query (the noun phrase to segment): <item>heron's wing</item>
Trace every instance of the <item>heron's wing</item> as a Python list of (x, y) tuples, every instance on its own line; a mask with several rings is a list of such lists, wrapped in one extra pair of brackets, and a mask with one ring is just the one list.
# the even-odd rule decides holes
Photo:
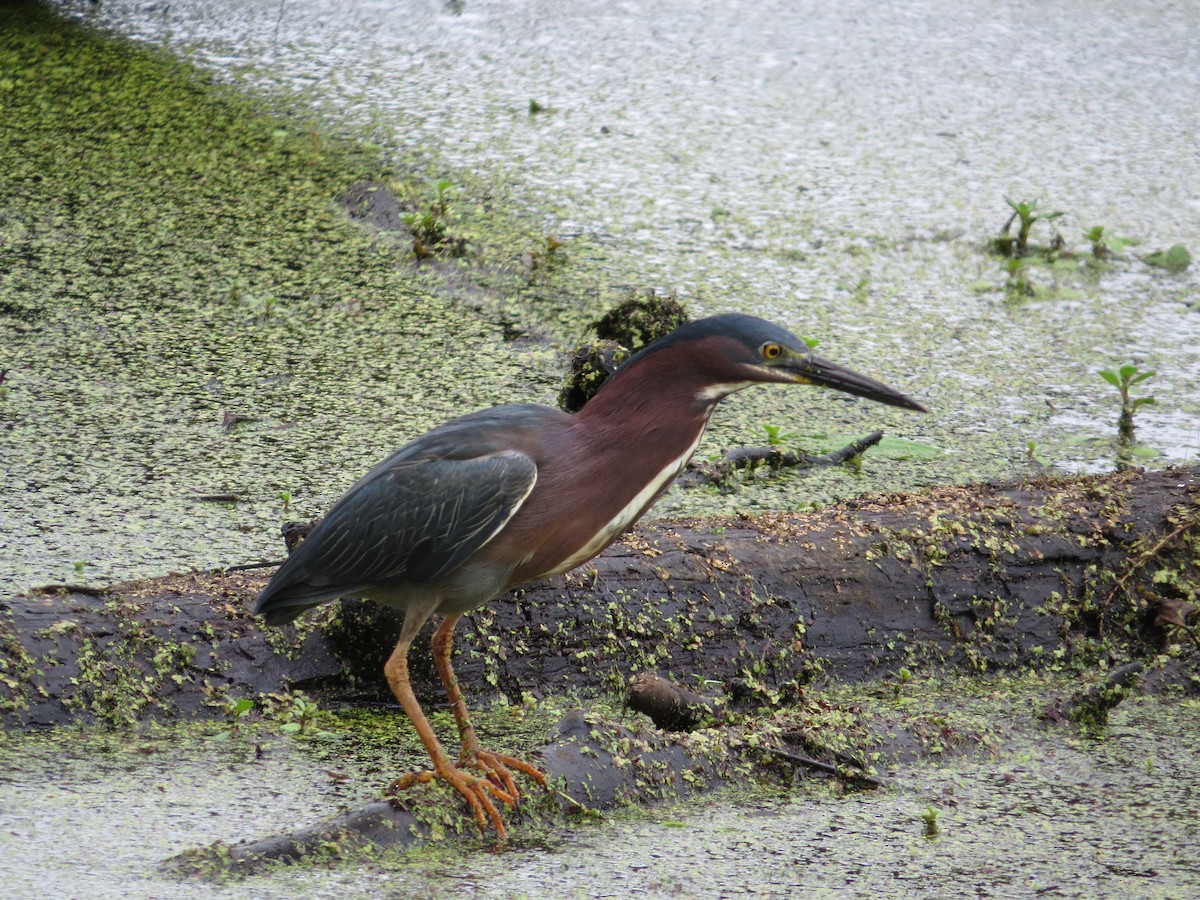
[(506, 451), (468, 459), (402, 458), (387, 461), (350, 489), (292, 554), (259, 597), (255, 611), (283, 613), (283, 608), (301, 606), (403, 580), (421, 584), (453, 571), (489, 541), (519, 509), (537, 481), (535, 462), (522, 452)]

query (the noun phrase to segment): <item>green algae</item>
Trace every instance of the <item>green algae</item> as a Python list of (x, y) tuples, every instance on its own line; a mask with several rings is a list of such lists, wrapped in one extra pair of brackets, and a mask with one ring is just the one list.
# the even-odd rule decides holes
[(11, 609), (0, 609), (0, 712), (5, 713), (21, 712), (29, 707), (29, 686), (34, 684), (39, 671), (39, 661), (26, 648), (13, 627)]
[[(302, 15), (287, 17), (283, 41), (273, 4), (212, 4), (163, 18), (147, 11), (106, 7), (90, 17), (169, 46), (256, 90), (298, 93), (339, 128), (372, 135), (392, 158), (409, 159), (416, 142), (445, 149), (567, 233), (565, 271), (536, 283), (521, 298), (567, 310), (563, 324), (537, 314), (555, 336), (577, 339), (578, 307), (599, 312), (631, 287), (681, 292), (697, 310), (739, 308), (796, 323), (797, 330), (821, 337), (834, 356), (913, 390), (919, 389), (937, 417), (883, 419), (899, 433), (917, 431), (948, 452), (938, 465), (870, 466), (866, 477), (887, 489), (1035, 471), (1025, 449), (1033, 442), (1058, 467), (1108, 468), (1114, 456), (1101, 441), (1081, 446), (1069, 442), (1110, 430), (1105, 403), (1090, 371), (1135, 349), (1186, 384), (1195, 356), (1177, 347), (1164, 351), (1158, 334), (1191, 334), (1187, 316), (1171, 315), (1194, 294), (1194, 285), (1135, 273), (1120, 263), (1062, 302), (1011, 303), (1004, 297), (975, 296), (967, 287), (984, 276), (1004, 281), (994, 259), (980, 249), (1006, 213), (1003, 196), (1040, 196), (1090, 223), (1101, 219), (1146, 237), (1195, 225), (1184, 203), (1153, 187), (1142, 169), (1117, 163), (1140, 155), (1143, 145), (1168, 153), (1162, 131), (1139, 119), (1118, 136), (1099, 113), (1091, 83), (1078, 68), (1055, 80), (1049, 67), (1011, 71), (1003, 62), (1026, 47), (1023, 33), (977, 38), (993, 14), (983, 7), (965, 17), (935, 17), (958, 53), (920, 53), (936, 103), (895, 91), (878, 35), (907, 33), (911, 45), (925, 48), (926, 24), (869, 4), (861, 13), (873, 26), (848, 29), (841, 42), (811, 47), (808, 78), (761, 77), (730, 37), (748, 34), (699, 17), (671, 18), (660, 36), (675, 52), (636, 55), (612, 67), (595, 49), (643, 40), (641, 24), (614, 17), (587, 21), (614, 37), (596, 43), (567, 11), (545, 19), (553, 52), (529, 52), (529, 22), (488, 8), (468, 17), (438, 8), (378, 7), (325, 18), (311, 26)], [(1104, 19), (1077, 17), (1071, 6), (1056, 13), (1058, 29), (1073, 35), (1081, 59), (1132, 67), (1105, 100), (1150, 87), (1166, 108), (1185, 110), (1187, 93), (1131, 61), (1161, 52), (1178, 60), (1189, 48), (1176, 21), (1142, 22), (1121, 36), (1143, 50), (1120, 59), (1105, 54)], [(720, 411), (704, 453), (760, 435), (762, 425), (839, 418), (841, 404), (803, 392), (755, 392)], [(769, 486), (756, 482), (739, 499), (672, 493), (660, 509), (776, 508), (857, 490), (869, 482), (828, 473)], [(759, 7), (737, 22), (754, 34), (753, 51), (778, 75), (779, 58), (792, 57), (783, 35), (810, 33), (811, 17), (786, 5)], [(1148, 419), (1147, 439), (1170, 458), (1195, 455), (1187, 399), (1157, 409)], [(1039, 141), (1007, 126), (1006, 96), (1042, 97), (1070, 90), (1079, 102), (1063, 103), (1056, 114), (1069, 124), (1039, 122)], [(727, 84), (761, 99), (715, 116), (707, 93), (716, 65)], [(514, 100), (569, 82), (576, 89), (557, 92), (554, 116), (531, 118)], [(987, 89), (961, 92), (962, 70), (946, 60), (973, 59)], [(1100, 168), (1074, 141), (1089, 133), (1113, 150)], [(853, 43), (872, 66), (867, 81), (833, 49)], [(962, 134), (943, 133), (936, 108), (961, 111)], [(829, 34), (846, 26), (835, 10), (822, 14)], [(759, 36), (769, 32), (785, 42), (766, 51)], [(923, 121), (927, 140), (912, 141), (912, 122)], [(855, 97), (868, 88), (867, 117)]]
[[(1185, 896), (1200, 886), (1200, 871), (1190, 851), (1200, 833), (1195, 807), (1196, 702), (1146, 697), (1128, 698), (1098, 733), (1038, 724), (1044, 706), (1075, 688), (1073, 679), (1033, 674), (1012, 678), (916, 679), (896, 692), (877, 687), (832, 685), (824, 699), (830, 709), (811, 724), (839, 731), (867, 726), (884, 752), (873, 761), (887, 788), (847, 793), (838, 781), (801, 778), (791, 788), (747, 784), (653, 810), (624, 809), (546, 829), (517, 827), (505, 853), (474, 853), (488, 844), (472, 835), (404, 854), (333, 845), (296, 866), (269, 868), (248, 880), (230, 879), (215, 865), (204, 890), (219, 896), (366, 896), (387, 889), (412, 895), (455, 896), (468, 888), (479, 896), (582, 897), (627, 893), (711, 895), (732, 884), (765, 893), (801, 890), (805, 895), (874, 896), (915, 886), (948, 895), (984, 889), (1021, 895), (1052, 887), (1065, 896)], [(256, 726), (228, 742), (212, 741), (206, 728), (149, 729), (136, 735), (67, 728), (45, 735), (0, 735), (0, 848), (9, 862), (7, 888), (14, 897), (43, 896), (49, 889), (79, 890), (83, 876), (96, 897), (133, 891), (165, 897), (193, 895), (197, 885), (159, 871), (160, 861), (187, 848), (287, 831), (374, 798), (382, 784), (411, 761), (395, 751), (395, 715), (358, 712), (325, 720), (338, 737), (290, 736)], [(67, 833), (76, 836), (48, 857), (35, 850), (46, 833)], [(528, 708), (520, 716), (534, 731), (550, 722), (552, 710)], [(512, 711), (481, 718), (489, 735)], [(927, 837), (924, 817), (934, 809), (939, 834)], [(745, 867), (747, 855), (780, 865)]]
[[(684, 291), (695, 313), (733, 307), (769, 315), (778, 304), (832, 355), (923, 397), (937, 414), (921, 418), (823, 393), (787, 390), (751, 390), (722, 405), (698, 456), (761, 441), (766, 427), (804, 433), (804, 449), (819, 453), (880, 427), (911, 441), (871, 450), (858, 467), (740, 479), (736, 490), (671, 490), (654, 514), (736, 514), (817, 505), (864, 490), (897, 490), (1036, 470), (1026, 448), (1036, 443), (1039, 457), (1091, 468), (1113, 457), (1102, 440), (1080, 445), (1075, 434), (1095, 424), (1066, 409), (978, 427), (962, 424), (977, 408), (1000, 409), (1014, 396), (1041, 409), (1042, 384), (1071, 385), (1083, 358), (1120, 338), (1104, 282), (1070, 307), (983, 304), (955, 326), (952, 342), (938, 328), (863, 337), (910, 295), (963, 283), (981, 256), (972, 242), (947, 231), (873, 235), (812, 223), (814, 234), (764, 228), (761, 209), (713, 216), (715, 234), (705, 239), (712, 279), (681, 284), (654, 251), (653, 231), (679, 228), (646, 203), (646, 241), (612, 247), (607, 235), (563, 223), (553, 191), (529, 192), (518, 173), (490, 167), (483, 176), (451, 170), (428, 147), (359, 143), (352, 135), (397, 130), (386, 116), (353, 126), (318, 91), (251, 96), (155, 51), (104, 38), (30, 7), (7, 9), (0, 98), (7, 124), (0, 150), (12, 195), (0, 213), (0, 367), (8, 370), (0, 410), (12, 475), (2, 495), (14, 512), (4, 536), (4, 586), (118, 578), (277, 557), (280, 520), (315, 516), (384, 453), (447, 417), (508, 399), (552, 402), (559, 388), (558, 359), (538, 337), (574, 344), (591, 321), (632, 290)], [(347, 223), (348, 194), (363, 184), (383, 184), (406, 212), (430, 209), (439, 181), (451, 182), (445, 227), (466, 255), (414, 258), (411, 238), (397, 222)], [(1060, 332), (1071, 346), (1024, 365), (996, 364), (1004, 351), (997, 334)], [(777, 301), (730, 271), (747, 240), (762, 251), (762, 276), (787, 288)], [(1139, 284), (1138, 310), (1162, 307), (1188, 287)], [(798, 271), (796, 246), (823, 243), (814, 274)], [(936, 371), (912, 364), (913, 355), (937, 360)], [(913, 446), (945, 448), (935, 457), (911, 452)]]
[[(852, 686), (833, 693), (862, 707), (864, 719), (893, 716), (930, 721), (944, 714), (952, 737), (974, 728), (986, 741), (968, 739), (956, 751), (922, 751), (911, 761), (886, 765), (887, 789), (846, 794), (835, 782), (802, 780), (789, 791), (728, 792), (647, 812), (616, 814), (593, 826), (555, 835), (535, 852), (519, 849), (498, 858), (466, 861), (441, 849), (411, 854), (401, 869), (407, 889), (445, 897), (465, 879), (479, 896), (554, 897), (620, 896), (625, 894), (715, 896), (736, 890), (770, 896), (867, 897), (896, 895), (947, 896), (982, 893), (1022, 896), (1047, 893), (1077, 897), (1186, 896), (1200, 884), (1200, 870), (1191, 854), (1200, 822), (1186, 806), (1196, 789), (1196, 770), (1188, 749), (1196, 736), (1195, 703), (1139, 698), (1121, 707), (1105, 735), (1087, 738), (1070, 731), (1043, 730), (1035, 724), (1039, 695), (1069, 688), (1063, 681), (1028, 677), (1012, 680), (955, 679), (944, 684), (922, 683), (908, 699), (871, 698)], [(933, 837), (927, 827), (931, 810), (939, 828)], [(747, 858), (765, 862), (747, 867)]]
[(476, 271), (460, 275), (455, 264), (419, 267), (401, 244), (351, 223), (337, 200), (355, 183), (383, 179), (403, 197), (427, 190), (427, 175), (386, 168), (369, 148), (325, 135), (304, 118), (261, 112), (259, 103), (160, 53), (103, 37), (32, 6), (5, 7), (0, 64), (1, 166), (6, 173), (0, 209), (0, 367), (7, 370), (0, 413), (7, 459), (4, 587), (47, 581), (105, 580), (189, 566), (212, 566), (277, 555), (274, 534), (281, 518), (316, 515), (342, 487), (394, 446), (453, 415), (487, 404), (525, 398), (549, 357), (538, 345), (519, 352), (485, 316), (465, 313), (446, 298), (446, 281), (480, 292), (475, 273), (496, 283), (524, 275), (522, 267), (502, 263), (535, 236), (504, 221), (504, 205), (464, 189), (455, 223), (478, 249)]

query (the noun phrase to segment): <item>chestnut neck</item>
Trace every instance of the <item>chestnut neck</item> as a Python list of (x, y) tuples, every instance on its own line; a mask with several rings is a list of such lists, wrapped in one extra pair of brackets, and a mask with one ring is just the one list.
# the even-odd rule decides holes
[(681, 449), (693, 444), (703, 430), (713, 409), (722, 397), (705, 396), (705, 391), (715, 383), (712, 374), (695, 363), (696, 354), (675, 345), (638, 357), (618, 370), (576, 416), (579, 424), (603, 432), (607, 440), (627, 433), (635, 438), (652, 433)]

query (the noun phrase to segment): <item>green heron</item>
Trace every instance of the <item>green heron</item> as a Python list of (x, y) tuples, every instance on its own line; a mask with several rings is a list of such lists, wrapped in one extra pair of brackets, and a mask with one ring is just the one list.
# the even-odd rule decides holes
[[(309, 608), (338, 597), (366, 597), (405, 611), (399, 639), (383, 670), (389, 685), (429, 753), (434, 769), (402, 776), (393, 789), (441, 778), (464, 795), (483, 831), (489, 819), (501, 839), (506, 831), (494, 799), (511, 806), (519, 799), (513, 768), (544, 785), (544, 775), (529, 763), (481, 748), (450, 661), (453, 630), (462, 615), (513, 587), (564, 573), (592, 559), (627, 529), (654, 503), (689, 461), (717, 404), (730, 394), (757, 383), (821, 385), (907, 409), (923, 411), (921, 404), (878, 382), (821, 359), (787, 330), (750, 315), (713, 316), (683, 326), (631, 357), (576, 415), (533, 404), (502, 405), (449, 421), (391, 454), (352, 486), (277, 571), (254, 605), (270, 626), (287, 623)], [(415, 635), (435, 613), (443, 616), (432, 640), (433, 656), (459, 730), (461, 754), (454, 763), (434, 734), (410, 685), (407, 655)]]

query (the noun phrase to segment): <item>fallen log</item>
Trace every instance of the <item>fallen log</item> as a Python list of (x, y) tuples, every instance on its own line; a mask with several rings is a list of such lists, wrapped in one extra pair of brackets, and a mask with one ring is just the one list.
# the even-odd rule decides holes
[[(468, 682), (488, 685), (512, 699), (579, 686), (619, 688), (630, 675), (652, 670), (683, 683), (720, 682), (732, 703), (784, 702), (813, 679), (865, 680), (948, 665), (980, 673), (1070, 659), (1080, 666), (1149, 651), (1168, 642), (1158, 609), (1200, 585), (1195, 551), (1200, 540), (1200, 488), (1193, 468), (1089, 478), (1045, 478), (1027, 482), (952, 487), (909, 496), (868, 496), (843, 502), (814, 514), (774, 514), (746, 520), (657, 523), (640, 529), (596, 560), (594, 566), (480, 609), (459, 629), (457, 669)], [(1195, 627), (1169, 632), (1194, 648)]]
[[(1200, 521), (1197, 467), (944, 488), (913, 495), (860, 497), (808, 514), (771, 514), (756, 519), (645, 523), (583, 570), (514, 592), (468, 615), (458, 630), (455, 665), (464, 687), (474, 698), (623, 690), (628, 677), (645, 671), (666, 675), (681, 683), (717, 683), (726, 703), (750, 707), (785, 703), (816, 678), (862, 680), (948, 665), (978, 672), (1065, 661), (1109, 664), (1169, 643), (1194, 653), (1197, 629), (1180, 611), (1195, 606)], [(396, 614), (363, 601), (331, 605), (286, 629), (263, 629), (245, 610), (266, 576), (243, 572), (224, 575), (187, 575), (112, 587), (99, 595), (70, 590), (13, 598), (0, 602), (0, 722), (9, 727), (85, 721), (123, 722), (224, 716), (227, 699), (298, 689), (336, 700), (387, 696), (380, 670), (399, 630)], [(412, 653), (417, 692), (436, 703), (442, 696), (427, 653)], [(1184, 678), (1185, 689), (1200, 690), (1196, 677)]]

